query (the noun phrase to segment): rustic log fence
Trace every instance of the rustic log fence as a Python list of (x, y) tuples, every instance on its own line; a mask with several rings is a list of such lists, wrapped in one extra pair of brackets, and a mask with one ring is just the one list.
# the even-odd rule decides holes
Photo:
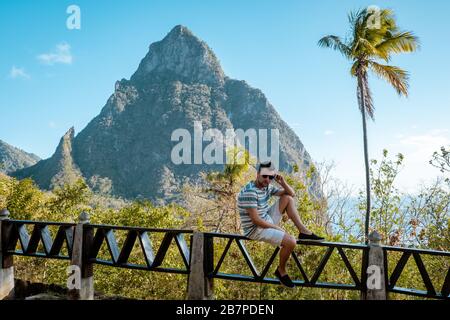
[[(194, 232), (190, 230), (162, 229), (100, 225), (91, 224), (86, 213), (80, 215), (78, 223), (65, 223), (15, 220), (9, 219), (9, 212), (4, 208), (0, 213), (0, 299), (14, 296), (14, 255), (54, 259), (69, 260), (72, 268), (79, 270), (80, 279), (76, 288), (69, 288), (68, 299), (92, 300), (94, 296), (94, 265), (98, 264), (113, 267), (182, 274), (188, 277), (187, 299), (214, 299), (214, 279), (274, 284), (279, 284), (278, 280), (267, 276), (279, 252), (276, 247), (261, 271), (257, 269), (245, 245), (248, 239), (240, 235), (228, 234)], [(301, 279), (293, 279), (296, 286), (360, 291), (360, 299), (375, 300), (387, 299), (390, 292), (437, 299), (449, 299), (450, 289), (450, 252), (386, 246), (380, 245), (380, 236), (374, 231), (370, 236), (368, 245), (326, 242), (298, 241), (298, 247), (325, 247), (326, 251), (312, 275), (308, 276), (300, 260), (296, 254), (292, 256), (296, 267), (301, 275)], [(350, 275), (353, 283), (321, 282), (319, 280), (333, 252), (337, 252)], [(240, 253), (252, 275), (224, 273), (220, 270), (233, 242), (237, 245)], [(396, 285), (410, 257), (413, 257), (426, 290), (411, 288), (401, 288)], [(439, 289), (432, 282), (423, 261), (423, 256), (438, 256), (446, 260), (447, 271), (441, 275), (444, 279)], [(162, 267), (169, 248), (174, 242), (183, 264), (182, 268)], [(361, 272), (357, 273), (349, 260), (345, 250), (352, 250), (361, 253)], [(145, 264), (139, 264), (128, 260), (135, 245), (139, 245)], [(227, 243), (218, 260), (214, 258), (214, 253), (217, 249), (214, 239), (224, 239)], [(396, 252), (403, 254), (389, 275), (388, 257)], [(162, 238), (156, 251), (150, 235), (160, 233)], [(115, 233), (119, 231), (127, 233), (120, 249)], [(100, 249), (106, 244), (109, 258), (100, 257)], [(49, 228), (53, 228), (54, 238)]]

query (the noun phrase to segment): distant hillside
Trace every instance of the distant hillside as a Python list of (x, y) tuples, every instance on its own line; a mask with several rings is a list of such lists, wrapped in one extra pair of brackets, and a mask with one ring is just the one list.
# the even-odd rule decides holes
[(17, 170), (32, 166), (38, 162), (40, 158), (34, 154), (28, 153), (5, 142), (0, 139), (0, 172), (8, 174)]

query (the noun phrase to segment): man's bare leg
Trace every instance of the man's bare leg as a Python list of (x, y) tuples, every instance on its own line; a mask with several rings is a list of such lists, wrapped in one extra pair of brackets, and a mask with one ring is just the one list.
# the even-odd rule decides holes
[(287, 262), (296, 245), (296, 239), (290, 235), (286, 233), (285, 234), (281, 244), (279, 265), (278, 269), (282, 277), (283, 276), (287, 274), (286, 267)]
[(280, 213), (282, 213), (286, 210), (288, 216), (293, 222), (299, 231), (300, 232), (309, 235), (313, 233), (308, 229), (306, 227), (301, 221), (297, 210), (295, 206), (295, 202), (293, 198), (288, 195), (284, 195), (280, 197), (279, 202), (279, 207)]

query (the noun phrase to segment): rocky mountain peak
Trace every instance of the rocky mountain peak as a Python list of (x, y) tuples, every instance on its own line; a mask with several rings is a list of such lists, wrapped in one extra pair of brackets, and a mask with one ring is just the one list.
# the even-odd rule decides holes
[(214, 86), (222, 86), (224, 83), (224, 73), (216, 56), (206, 43), (198, 38), (185, 26), (177, 25), (169, 32), (165, 38), (150, 45), (148, 53), (141, 62), (138, 69), (131, 79), (133, 81), (145, 80), (151, 77), (161, 80), (160, 76), (164, 79), (177, 80), (188, 83), (201, 83)]
[(48, 159), (40, 161), (35, 165), (16, 172), (13, 175), (20, 179), (27, 177), (31, 177), (42, 187), (46, 189), (50, 189), (62, 186), (67, 183), (72, 183), (83, 176), (82, 175), (77, 165), (74, 163), (72, 151), (72, 145), (74, 138), (75, 131), (72, 126), (62, 137), (53, 155)]
[[(111, 194), (130, 199), (143, 198), (173, 202), (178, 196), (179, 188), (186, 181), (198, 181), (201, 172), (224, 170), (223, 161), (208, 163), (202, 160), (197, 164), (191, 155), (181, 164), (174, 161), (172, 154), (177, 142), (172, 137), (175, 130), (184, 129), (193, 137), (195, 122), (200, 121), (204, 130), (216, 129), (224, 135), (227, 129), (258, 132), (262, 129), (278, 129), (280, 140), (274, 146), (279, 145), (279, 169), (290, 172), (295, 164), (305, 173), (312, 160), (299, 138), (281, 118), (260, 89), (253, 88), (243, 81), (234, 80), (225, 76), (216, 57), (207, 44), (199, 39), (186, 27), (180, 25), (175, 27), (161, 40), (152, 44), (149, 51), (130, 80), (123, 79), (115, 83), (114, 91), (99, 114), (74, 138), (73, 127), (62, 138), (52, 158), (41, 161), (34, 166), (14, 173), (15, 177), (32, 177), (42, 188), (49, 189), (82, 176), (94, 190), (100, 182)], [(272, 150), (272, 139), (267, 137), (257, 140), (267, 143), (266, 151)], [(317, 191), (318, 177), (311, 186), (312, 191)]]
[(70, 155), (72, 151), (72, 142), (74, 138), (75, 132), (74, 127), (71, 127), (63, 136), (60, 140), (60, 141), (55, 153), (56, 154), (62, 157), (66, 157)]
[[(177, 25), (169, 32), (167, 36), (168, 38), (173, 37), (171, 38), (184, 37), (182, 36), (188, 37), (192, 37), (196, 38), (194, 34), (186, 27), (182, 25)], [(201, 40), (197, 39), (197, 40), (201, 42)]]

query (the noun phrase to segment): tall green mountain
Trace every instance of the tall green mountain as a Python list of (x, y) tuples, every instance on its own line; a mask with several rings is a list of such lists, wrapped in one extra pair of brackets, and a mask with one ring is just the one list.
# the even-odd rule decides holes
[(0, 172), (7, 173), (7, 174), (13, 172), (17, 170), (31, 166), (37, 163), (41, 159), (33, 153), (28, 153), (5, 142), (0, 139)]
[(177, 143), (171, 140), (172, 132), (177, 129), (186, 129), (193, 133), (195, 121), (201, 121), (203, 129), (216, 128), (224, 134), (226, 129), (278, 129), (280, 134), (280, 166), (282, 170), (290, 171), (295, 163), (303, 171), (313, 161), (298, 137), (279, 115), (260, 90), (253, 88), (244, 81), (230, 79), (224, 73), (217, 58), (211, 49), (184, 26), (175, 26), (165, 38), (150, 45), (148, 54), (142, 59), (137, 70), (129, 80), (123, 79), (115, 83), (115, 91), (110, 97), (101, 111), (85, 128), (74, 137), (72, 128), (63, 138), (54, 155), (49, 159), (40, 162), (34, 166), (14, 173), (18, 177), (33, 177), (40, 186), (47, 189), (62, 181), (81, 175), (94, 187), (108, 187), (113, 194), (128, 198), (142, 197), (152, 199), (161, 198), (170, 200), (179, 184), (187, 178), (194, 179), (200, 171), (219, 170), (224, 166), (203, 164), (181, 165), (174, 164), (171, 159), (171, 150)]

